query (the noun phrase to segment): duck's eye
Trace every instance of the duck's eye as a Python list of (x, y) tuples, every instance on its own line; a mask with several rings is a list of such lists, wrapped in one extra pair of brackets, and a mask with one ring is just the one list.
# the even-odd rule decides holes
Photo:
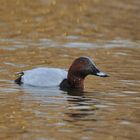
[(85, 61), (81, 59), (80, 62), (80, 63), (84, 63)]
[(84, 60), (80, 60), (80, 63), (84, 64), (88, 63)]

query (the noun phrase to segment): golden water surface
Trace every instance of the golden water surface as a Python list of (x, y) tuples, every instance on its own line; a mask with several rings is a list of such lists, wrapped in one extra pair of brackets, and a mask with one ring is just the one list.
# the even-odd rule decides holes
[[(140, 140), (140, 0), (0, 0), (0, 140)], [(56, 67), (68, 69), (73, 60), (80, 56), (87, 56), (91, 57), (99, 68), (111, 76), (107, 78), (101, 78), (92, 76), (88, 76), (85, 81), (85, 89), (83, 93), (77, 92), (68, 92), (62, 91), (57, 88), (49, 88), (25, 87), (16, 85), (13, 81), (17, 77), (16, 73), (20, 71), (42, 66), (45, 67)]]

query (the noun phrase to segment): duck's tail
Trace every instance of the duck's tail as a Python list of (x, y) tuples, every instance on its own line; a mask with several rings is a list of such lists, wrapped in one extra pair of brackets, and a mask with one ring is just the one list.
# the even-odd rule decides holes
[(23, 75), (25, 74), (22, 72), (16, 74), (19, 76), (15, 81), (15, 83), (21, 85), (22, 84), (22, 80), (21, 80)]

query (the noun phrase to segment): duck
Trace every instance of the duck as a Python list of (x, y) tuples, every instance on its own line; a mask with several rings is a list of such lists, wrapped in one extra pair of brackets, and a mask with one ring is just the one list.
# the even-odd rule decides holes
[(93, 75), (101, 77), (108, 77), (109, 75), (104, 72), (100, 71), (96, 66), (94, 62), (91, 58), (85, 56), (81, 56), (81, 57), (76, 58), (72, 63), (68, 71), (58, 68), (54, 68), (44, 67), (34, 68), (30, 70), (23, 71), (19, 73), (19, 77), (15, 80), (15, 83), (21, 85), (25, 85), (39, 87), (56, 87), (56, 86), (63, 90), (64, 89), (74, 89), (83, 90), (84, 88), (84, 82), (85, 78), (89, 75)]

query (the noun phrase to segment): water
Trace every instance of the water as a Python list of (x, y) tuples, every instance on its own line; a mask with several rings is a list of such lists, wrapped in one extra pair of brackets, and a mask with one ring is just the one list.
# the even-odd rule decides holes
[[(5, 140), (82, 140), (139, 140), (140, 138), (140, 85), (140, 76), (139, 72), (140, 66), (140, 27), (139, 23), (140, 15), (140, 2), (137, 0), (133, 1), (109, 0), (106, 2), (101, 0), (75, 1), (67, 1), (61, 0), (57, 1), (43, 0), (36, 0), (25, 1), (14, 0), (11, 2), (4, 0), (0, 0), (0, 7), (0, 70), (0, 139)], [(93, 58), (97, 66), (102, 70), (108, 73), (111, 76), (107, 78), (101, 78), (93, 76), (88, 76), (85, 81), (85, 88), (84, 92), (70, 92), (62, 91), (57, 88), (48, 88), (24, 87), (16, 85), (13, 81), (17, 76), (17, 72), (41, 66), (52, 67), (56, 67), (68, 69), (73, 60), (80, 56), (88, 56)]]

